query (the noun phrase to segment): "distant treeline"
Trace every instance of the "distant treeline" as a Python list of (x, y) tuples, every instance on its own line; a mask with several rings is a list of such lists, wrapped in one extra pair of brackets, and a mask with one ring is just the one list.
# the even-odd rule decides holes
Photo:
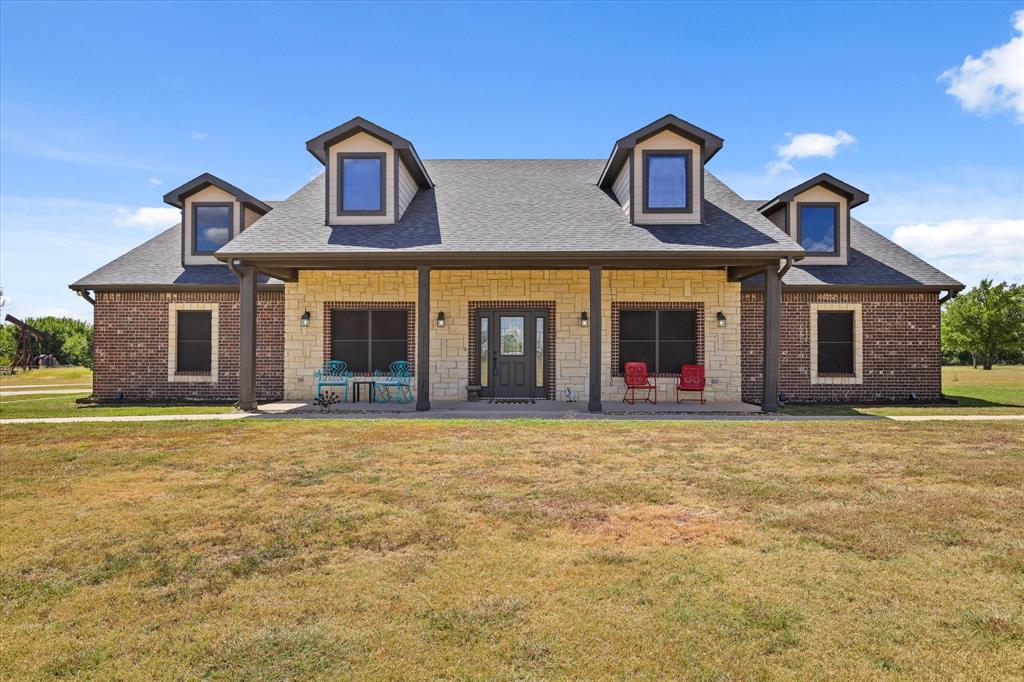
[[(33, 355), (54, 355), (60, 364), (92, 367), (93, 337), (93, 325), (72, 318), (47, 316), (46, 317), (26, 318), (25, 322), (49, 335), (49, 342), (42, 342), (33, 338)], [(3, 323), (0, 327), (0, 364), (9, 365), (14, 356), (20, 329), (11, 323)]]

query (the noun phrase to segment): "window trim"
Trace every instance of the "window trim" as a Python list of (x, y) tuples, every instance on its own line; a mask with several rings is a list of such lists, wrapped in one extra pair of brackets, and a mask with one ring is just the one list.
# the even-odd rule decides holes
[[(810, 343), (809, 347), (810, 363), (810, 378), (811, 384), (863, 384), (863, 346), (862, 303), (811, 303), (809, 309)], [(819, 374), (818, 367), (819, 362), (818, 353), (818, 312), (853, 312), (853, 365), (854, 371), (852, 375)]]
[(824, 208), (831, 207), (834, 211), (834, 247), (832, 251), (807, 251), (805, 255), (809, 257), (826, 256), (840, 256), (841, 241), (840, 237), (841, 231), (840, 210), (841, 212), (841, 202), (796, 202), (796, 230), (795, 241), (802, 247), (802, 207), (815, 208)]
[[(621, 361), (621, 312), (626, 311), (656, 311), (673, 312), (686, 311), (693, 312), (695, 316), (695, 364), (704, 365), (704, 353), (706, 329), (704, 317), (704, 303), (700, 301), (672, 302), (623, 302), (613, 301), (612, 305), (611, 328), (611, 377), (620, 378), (624, 375), (620, 369)], [(658, 378), (676, 378), (680, 376), (680, 372), (659, 372), (649, 371), (650, 376)], [(661, 327), (655, 327), (657, 332)]]
[[(643, 183), (643, 213), (650, 213), (670, 214), (674, 213), (689, 214), (694, 212), (693, 155), (693, 151), (688, 149), (672, 150), (659, 150), (643, 149), (642, 153)], [(649, 161), (650, 157), (681, 157), (685, 158), (686, 167), (685, 171), (686, 183), (686, 207), (681, 208), (669, 207), (650, 207), (649, 202)]]
[[(170, 303), (168, 309), (167, 383), (217, 383), (219, 379), (219, 303)], [(180, 311), (194, 312), (207, 311), (211, 313), (211, 348), (210, 373), (194, 372), (178, 373), (177, 368), (177, 339), (178, 315)]]
[(197, 248), (198, 241), (197, 236), (197, 216), (199, 207), (227, 207), (229, 211), (229, 230), (228, 243), (236, 236), (235, 221), (235, 202), (191, 201), (191, 221), (190, 225), (191, 245), (191, 256), (213, 256), (217, 251), (199, 251)]
[[(387, 154), (383, 152), (336, 152), (336, 170), (338, 178), (336, 192), (336, 216), (383, 216), (387, 214), (386, 190), (387, 168)], [(380, 210), (345, 210), (343, 200), (344, 194), (343, 190), (344, 186), (344, 159), (366, 159), (369, 158), (379, 159), (381, 164), (380, 183)]]

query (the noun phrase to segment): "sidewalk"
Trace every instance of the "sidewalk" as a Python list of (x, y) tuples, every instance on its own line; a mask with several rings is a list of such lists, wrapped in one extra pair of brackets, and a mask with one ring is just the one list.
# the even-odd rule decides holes
[(765, 415), (757, 414), (740, 415), (664, 414), (591, 414), (584, 412), (570, 416), (512, 412), (505, 410), (469, 411), (462, 412), (453, 410), (444, 412), (404, 412), (387, 414), (377, 413), (326, 413), (274, 414), (241, 412), (200, 414), (182, 414), (127, 416), (29, 418), (0, 419), (0, 425), (27, 424), (98, 423), (174, 421), (203, 421), (208, 420), (231, 421), (251, 418), (264, 419), (309, 419), (314, 420), (337, 419), (476, 419), (563, 418), (604, 420), (681, 421), (740, 421), (773, 422), (886, 420), (901, 422), (946, 421), (1024, 421), (1024, 415), (976, 415), (860, 416)]

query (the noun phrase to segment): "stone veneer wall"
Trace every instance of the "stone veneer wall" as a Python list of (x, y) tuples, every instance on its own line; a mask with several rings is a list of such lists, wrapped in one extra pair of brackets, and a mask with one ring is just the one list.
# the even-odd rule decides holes
[[(239, 322), (238, 291), (209, 292), (187, 291), (124, 291), (120, 292), (97, 292), (94, 310), (94, 360), (93, 397), (98, 400), (116, 400), (119, 394), (129, 401), (217, 400), (234, 401), (238, 400)], [(201, 381), (190, 375), (186, 380), (168, 381), (168, 365), (170, 322), (169, 310), (175, 305), (184, 308), (190, 304), (217, 305), (218, 350), (216, 381)], [(259, 291), (257, 305), (257, 395), (260, 400), (279, 400), (283, 394), (284, 296), (282, 291)]]
[[(608, 270), (603, 273), (603, 297), (604, 307), (602, 324), (603, 342), (603, 400), (617, 400), (622, 398), (622, 379), (609, 377), (611, 365), (611, 302), (682, 302), (703, 303), (703, 354), (707, 387), (704, 398), (719, 401), (737, 401), (741, 399), (741, 370), (740, 366), (741, 328), (740, 284), (728, 282), (725, 270)], [(658, 377), (658, 400), (675, 400), (676, 377)], [(726, 317), (726, 327), (718, 328), (716, 316), (720, 310)], [(682, 394), (687, 399), (693, 399), (697, 394)]]
[[(580, 313), (589, 309), (589, 274), (583, 270), (438, 270), (431, 272), (431, 299), (430, 382), (432, 399), (464, 400), (469, 379), (469, 307), (475, 301), (555, 301), (556, 397), (562, 399), (569, 385), (582, 401), (588, 398), (589, 329), (579, 325)], [(611, 375), (611, 302), (703, 302), (704, 354), (709, 386), (707, 397), (714, 400), (739, 400), (741, 389), (740, 350), (740, 285), (727, 282), (725, 271), (642, 271), (608, 270), (603, 273), (603, 397), (607, 400), (619, 400), (623, 380)], [(417, 302), (416, 271), (307, 271), (300, 271), (298, 282), (285, 284), (284, 394), (287, 399), (311, 399), (314, 388), (313, 372), (323, 363), (324, 302)], [(674, 378), (658, 379), (661, 398), (674, 396)], [(714, 317), (719, 310), (725, 313), (729, 322), (725, 329), (718, 328)], [(438, 311), (445, 311), (446, 325), (440, 329), (432, 323)], [(305, 310), (311, 314), (310, 326), (302, 328), (298, 321)]]
[[(862, 293), (850, 292), (813, 292), (783, 291), (780, 336), (780, 391), (788, 402), (867, 402), (908, 400), (912, 391), (921, 400), (935, 400), (941, 397), (940, 309), (937, 293), (891, 292)], [(811, 304), (861, 304), (862, 332), (862, 383), (812, 383), (810, 373), (811, 341)], [(743, 292), (742, 297), (743, 356), (743, 400), (760, 403), (762, 396), (763, 332), (763, 305), (761, 292)]]

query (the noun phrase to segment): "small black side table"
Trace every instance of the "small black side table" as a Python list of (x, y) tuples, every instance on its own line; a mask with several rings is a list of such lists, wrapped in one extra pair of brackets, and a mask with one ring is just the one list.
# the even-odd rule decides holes
[(369, 389), (368, 403), (374, 403), (375, 381), (367, 378), (366, 380), (352, 380), (353, 390), (353, 403), (358, 403), (361, 399), (361, 386), (366, 385)]

